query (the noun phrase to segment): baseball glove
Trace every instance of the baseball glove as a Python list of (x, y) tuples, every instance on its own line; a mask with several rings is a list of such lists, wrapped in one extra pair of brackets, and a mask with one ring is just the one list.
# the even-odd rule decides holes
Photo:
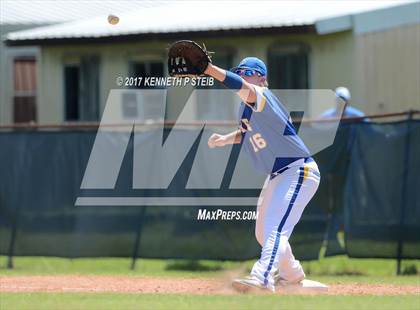
[(203, 48), (194, 41), (185, 40), (181, 40), (174, 43), (169, 47), (168, 54), (168, 71), (171, 76), (193, 76), (202, 75), (206, 69), (209, 63), (211, 63), (211, 58), (205, 47)]

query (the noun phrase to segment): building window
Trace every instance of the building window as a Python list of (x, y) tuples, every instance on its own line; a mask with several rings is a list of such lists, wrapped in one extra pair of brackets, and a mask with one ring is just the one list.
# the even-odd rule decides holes
[[(122, 94), (122, 114), (125, 119), (132, 119), (140, 122), (151, 121), (162, 121), (164, 117), (163, 103), (159, 104), (162, 100), (162, 94), (155, 91), (136, 91), (124, 91)], [(147, 87), (145, 84), (145, 78), (152, 77), (164, 77), (164, 65), (163, 60), (158, 57), (145, 57), (148, 59), (142, 59), (134, 60), (129, 63), (129, 76), (133, 78), (142, 78), (142, 82), (136, 82), (130, 86), (130, 88), (137, 89), (147, 89), (149, 90), (164, 89), (164, 86), (150, 86), (150, 81)]]
[(268, 51), (268, 81), (271, 89), (308, 89), (309, 87), (308, 57), (309, 49), (306, 45), (300, 44), (295, 44), (279, 45), (277, 44), (270, 47)]
[[(236, 115), (235, 110), (235, 106), (233, 102), (235, 95), (233, 92), (228, 92), (224, 94), (216, 92), (210, 96), (204, 96), (200, 98), (200, 102), (197, 106), (197, 119), (204, 120), (210, 120), (214, 121), (223, 120), (234, 120)], [(225, 48), (221, 47), (213, 49), (209, 48), (209, 50), (213, 52), (212, 57), (212, 62), (224, 69), (229, 70), (234, 66), (233, 62), (234, 50), (230, 48), (226, 47)], [(202, 87), (205, 89), (215, 89), (226, 90), (226, 87), (216, 80), (213, 87)], [(228, 94), (232, 94), (232, 98), (227, 100), (229, 96)]]
[[(164, 65), (162, 61), (156, 60), (152, 60), (154, 61), (135, 61), (131, 62), (130, 67), (130, 76), (135, 78), (136, 77), (163, 77), (164, 75)], [(164, 88), (162, 87), (145, 87), (143, 83), (141, 83), (140, 86), (134, 86), (134, 88)]]
[(14, 114), (14, 122), (27, 122), (36, 121), (36, 61), (34, 57), (25, 57), (23, 58), (15, 58), (13, 66), (14, 84), (13, 106)]
[(99, 117), (99, 57), (92, 55), (86, 55), (77, 59), (77, 61), (73, 61), (64, 65), (64, 91), (65, 113), (64, 117), (66, 121), (97, 121)]
[(79, 65), (68, 65), (64, 67), (65, 83), (65, 121), (75, 121), (79, 120), (79, 81), (80, 69)]

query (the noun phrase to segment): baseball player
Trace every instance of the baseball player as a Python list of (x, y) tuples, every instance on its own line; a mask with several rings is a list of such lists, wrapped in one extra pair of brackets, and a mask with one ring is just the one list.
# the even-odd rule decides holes
[[(335, 90), (336, 97), (342, 100), (337, 100), (337, 106), (333, 108), (329, 109), (325, 111), (321, 114), (321, 118), (329, 118), (342, 117), (340, 116), (347, 117), (362, 117), (366, 115), (361, 111), (351, 106), (350, 105), (349, 103), (351, 99), (351, 95), (349, 90), (345, 87), (337, 87)], [(339, 104), (340, 106), (343, 100), (344, 102), (344, 108), (342, 113), (340, 108), (339, 110)]]
[(235, 92), (242, 100), (239, 111), (239, 129), (226, 135), (214, 134), (208, 139), (209, 148), (220, 147), (230, 144), (241, 143), (255, 167), (268, 175), (259, 199), (257, 208), (258, 214), (255, 231), (256, 238), (262, 247), (261, 255), (259, 259), (254, 265), (249, 276), (243, 279), (238, 279), (233, 282), (233, 286), (238, 290), (245, 291), (252, 287), (256, 287), (275, 291), (275, 286), (299, 283), (305, 278), (305, 274), (299, 261), (295, 259), (288, 241), (305, 208), (317, 190), (320, 180), (320, 174), (316, 163), (310, 156), (310, 152), (296, 133), (295, 129), (290, 120), (289, 112), (267, 87), (267, 71), (265, 63), (256, 57), (247, 57), (241, 61), (239, 65), (229, 72), (209, 63), (204, 73), (213, 77)]

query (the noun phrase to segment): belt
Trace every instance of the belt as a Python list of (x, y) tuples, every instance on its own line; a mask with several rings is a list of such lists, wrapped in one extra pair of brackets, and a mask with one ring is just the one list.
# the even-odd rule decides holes
[[(277, 176), (281, 174), (290, 168), (288, 167), (290, 166), (285, 166), (287, 167), (284, 167), (270, 174), (270, 180), (274, 179)], [(314, 161), (312, 157), (308, 157), (304, 158), (301, 159), (304, 159), (304, 163), (312, 162)]]

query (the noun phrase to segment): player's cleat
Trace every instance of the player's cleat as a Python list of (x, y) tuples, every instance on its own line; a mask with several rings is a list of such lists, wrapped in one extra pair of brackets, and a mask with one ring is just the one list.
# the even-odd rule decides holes
[(259, 290), (272, 291), (264, 285), (260, 280), (255, 277), (251, 276), (247, 276), (246, 278), (242, 279), (237, 279), (233, 280), (232, 285), (233, 288), (238, 291), (244, 293), (252, 291), (257, 291)]
[(275, 286), (282, 286), (293, 285), (301, 283), (305, 278), (305, 274), (300, 277), (296, 279), (292, 280), (289, 280), (283, 279), (277, 272), (274, 276), (274, 280)]

